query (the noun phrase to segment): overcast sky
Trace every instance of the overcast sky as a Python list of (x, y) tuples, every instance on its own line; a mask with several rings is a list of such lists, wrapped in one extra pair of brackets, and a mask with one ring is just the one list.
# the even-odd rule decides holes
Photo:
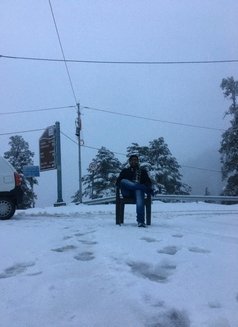
[[(39, 165), (38, 142), (44, 130), (19, 134), (18, 131), (44, 129), (59, 120), (63, 134), (61, 135), (63, 174), (63, 196), (67, 202), (78, 188), (78, 148), (76, 143), (75, 128), (76, 108), (71, 107), (80, 101), (82, 117), (82, 138), (86, 147), (82, 147), (82, 170), (84, 175), (89, 164), (98, 152), (89, 147), (99, 148), (103, 146), (117, 153), (126, 153), (126, 148), (134, 142), (144, 145), (157, 138), (162, 136), (181, 166), (190, 165), (219, 170), (218, 151), (220, 145), (222, 130), (229, 126), (229, 117), (222, 119), (230, 103), (224, 98), (220, 85), (222, 78), (233, 76), (238, 79), (238, 63), (188, 64), (113, 64), (67, 63), (72, 83), (72, 88), (63, 62), (36, 61), (12, 59), (1, 57), (0, 62), (1, 85), (0, 90), (0, 117), (1, 121), (0, 150), (1, 155), (9, 149), (9, 135), (1, 135), (11, 133), (22, 135), (35, 153), (34, 164)], [(82, 0), (51, 0), (52, 8), (66, 59), (94, 61), (138, 61), (149, 62), (214, 61), (238, 59), (238, 28), (237, 24), (238, 2), (234, 0), (182, 0), (178, 1), (146, 0), (102, 0), (98, 1)], [(0, 55), (10, 56), (63, 59), (52, 15), (50, 4), (48, 0), (26, 1), (0, 0)], [(37, 190), (40, 205), (57, 200), (55, 182), (51, 182), (47, 192), (43, 192), (49, 180), (55, 180), (56, 171), (41, 173)], [(185, 167), (182, 172), (189, 182), (188, 174), (200, 178), (201, 171)], [(154, 119), (155, 121), (117, 115), (100, 110)], [(34, 112), (34, 110), (51, 108), (67, 106), (65, 109)], [(19, 112), (33, 110), (32, 113), (5, 114), (9, 112)], [(221, 179), (218, 173), (210, 172), (217, 180)], [(213, 129), (190, 127), (185, 125), (194, 125)], [(115, 154), (123, 162), (126, 156)]]

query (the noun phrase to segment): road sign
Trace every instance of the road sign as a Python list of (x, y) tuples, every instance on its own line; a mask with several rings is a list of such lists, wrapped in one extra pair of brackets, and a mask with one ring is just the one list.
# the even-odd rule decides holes
[(39, 142), (40, 154), (40, 171), (45, 171), (49, 170), (56, 169), (56, 163), (55, 142), (55, 127), (54, 125), (46, 128), (46, 129), (42, 135)]
[(33, 166), (23, 166), (23, 171), (24, 177), (28, 178), (33, 177), (39, 177), (40, 175), (39, 166), (35, 166), (31, 165)]

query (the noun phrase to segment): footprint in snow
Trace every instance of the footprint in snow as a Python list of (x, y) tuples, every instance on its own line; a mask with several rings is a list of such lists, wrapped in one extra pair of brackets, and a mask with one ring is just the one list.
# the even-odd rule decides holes
[(26, 262), (24, 263), (16, 263), (16, 264), (5, 269), (3, 273), (0, 274), (0, 278), (6, 278), (13, 277), (26, 271), (27, 269), (28, 268), (33, 266), (36, 264), (33, 262)]
[(152, 306), (153, 307), (157, 308), (161, 308), (164, 307), (165, 303), (164, 301), (158, 299), (154, 299), (150, 296), (152, 295), (145, 294), (144, 297), (144, 299), (145, 303), (146, 303)]
[(183, 234), (173, 234), (172, 237), (178, 238), (182, 238), (183, 236)]
[(135, 262), (131, 261), (133, 262), (127, 262), (127, 264), (131, 269), (131, 271), (135, 274), (139, 276), (151, 280), (149, 281), (160, 282), (166, 282), (168, 278), (171, 274), (173, 269), (176, 269), (176, 265), (171, 264), (167, 262), (162, 263), (157, 265), (153, 265), (148, 263), (142, 262)]
[(82, 252), (74, 256), (74, 260), (75, 259), (79, 261), (90, 261), (94, 259), (95, 257), (93, 253), (94, 252), (85, 251), (87, 252)]
[(77, 247), (73, 245), (67, 245), (59, 248), (51, 249), (51, 251), (58, 252), (65, 252), (67, 251), (76, 249)]
[(87, 233), (82, 233), (78, 232), (74, 234), (74, 236), (79, 237), (83, 236)]
[(63, 240), (67, 240), (72, 238), (72, 236), (65, 236), (64, 235)]
[(186, 312), (175, 309), (171, 309), (167, 311), (160, 313), (157, 317), (151, 318), (150, 318), (148, 324), (147, 322), (146, 327), (190, 327), (190, 320)]
[(200, 253), (210, 253), (210, 251), (209, 250), (197, 247), (190, 247), (187, 249), (191, 252)]
[(217, 309), (221, 308), (221, 304), (217, 301), (210, 301), (209, 303), (208, 301), (208, 306), (212, 309)]
[(159, 253), (171, 255), (174, 255), (178, 252), (179, 248), (175, 246), (167, 246), (162, 249), (157, 251)]
[(82, 240), (78, 240), (78, 242), (88, 245), (95, 245), (99, 242), (94, 241)]
[(149, 243), (155, 242), (159, 242), (159, 241), (153, 238), (149, 237), (142, 237), (141, 240), (143, 240)]

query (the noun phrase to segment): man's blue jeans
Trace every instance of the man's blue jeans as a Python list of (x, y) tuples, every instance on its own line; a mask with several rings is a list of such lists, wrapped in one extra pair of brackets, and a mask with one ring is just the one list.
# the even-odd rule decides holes
[(133, 182), (129, 180), (125, 179), (122, 179), (120, 183), (121, 191), (122, 195), (125, 197), (134, 197), (136, 204), (137, 222), (140, 223), (144, 223), (145, 210), (144, 205), (144, 200), (145, 192), (147, 191), (147, 187), (144, 185), (137, 182)]

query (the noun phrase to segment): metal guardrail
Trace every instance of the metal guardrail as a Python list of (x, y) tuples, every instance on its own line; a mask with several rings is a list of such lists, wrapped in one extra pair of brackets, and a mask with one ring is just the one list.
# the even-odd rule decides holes
[[(195, 195), (170, 195), (162, 194), (152, 198), (152, 201), (169, 200), (173, 202), (178, 201), (185, 202), (194, 201), (215, 202), (220, 202), (218, 203), (225, 202), (236, 202), (238, 205), (238, 196), (215, 196)], [(113, 196), (112, 197), (108, 197), (97, 199), (87, 200), (89, 201), (83, 201), (83, 204), (91, 205), (115, 203), (116, 198), (117, 197)]]
[(84, 204), (92, 205), (96, 204), (94, 205), (99, 204), (104, 204), (115, 203), (116, 199), (116, 196), (111, 196), (113, 197), (108, 197), (96, 199), (94, 199), (81, 202)]
[(159, 195), (152, 199), (155, 200), (163, 200), (184, 201), (196, 201), (223, 202), (223, 201), (230, 202), (237, 202), (238, 204), (238, 196), (212, 196), (206, 195), (208, 196), (202, 195)]

